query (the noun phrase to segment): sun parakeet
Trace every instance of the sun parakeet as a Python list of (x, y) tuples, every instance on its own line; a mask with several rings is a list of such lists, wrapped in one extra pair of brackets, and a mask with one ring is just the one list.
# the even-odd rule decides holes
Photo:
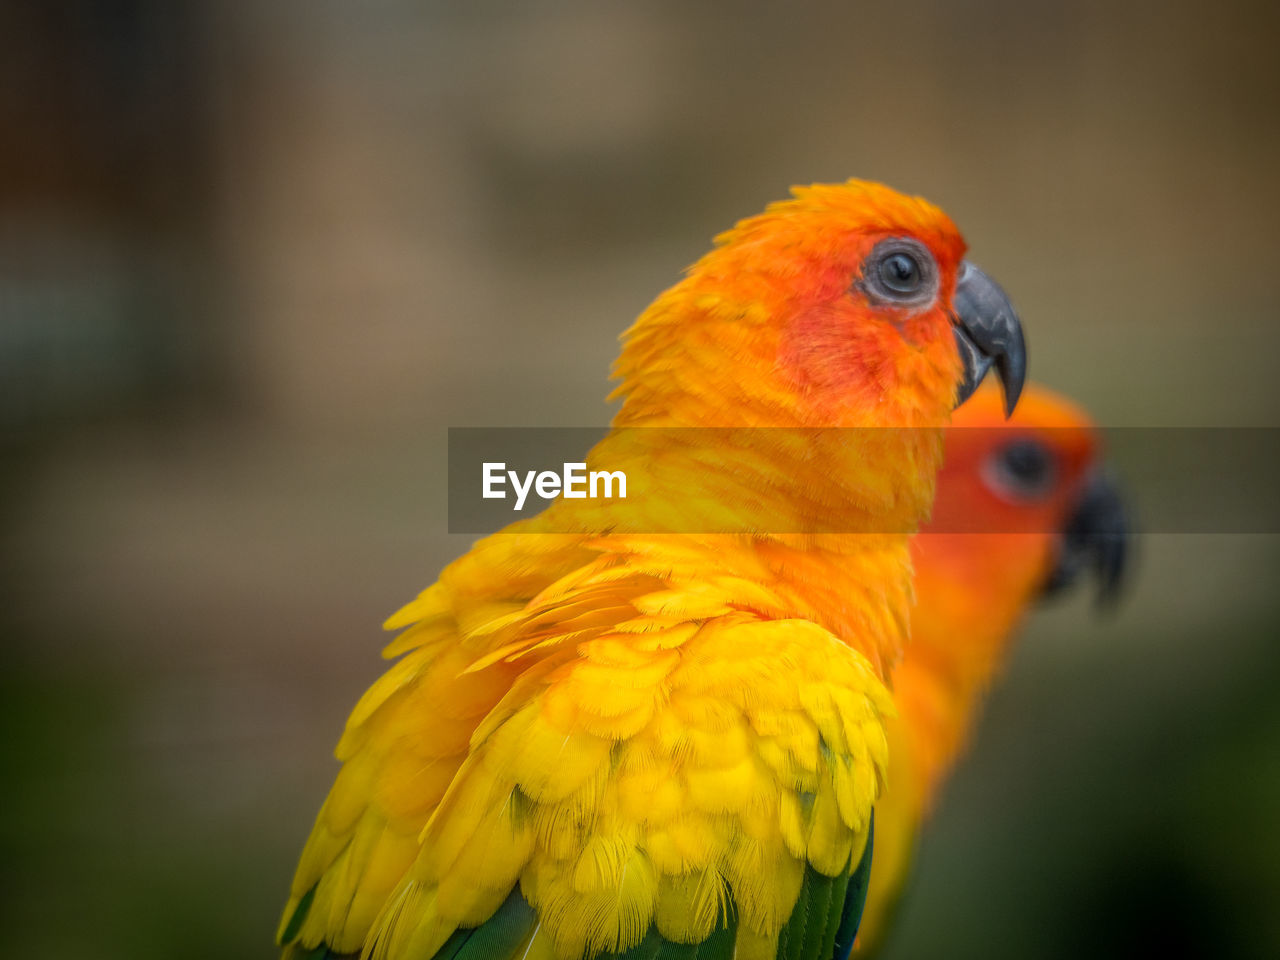
[(1035, 384), (1028, 384), (1015, 414), (1005, 421), (999, 394), (983, 386), (953, 416), (932, 519), (912, 541), (917, 595), (910, 640), (891, 680), (898, 716), (887, 722), (891, 761), (886, 789), (876, 804), (876, 852), (865, 913), (854, 956), (869, 956), (880, 944), (910, 867), (915, 837), (940, 787), (966, 745), (983, 697), (999, 670), (1023, 615), (1039, 596), (1062, 588), (1087, 567), (1098, 576), (1100, 600), (1111, 599), (1120, 585), (1126, 555), (1127, 515), (1118, 491), (1101, 467), (1100, 437), (1090, 418), (1070, 400)]
[[(929, 511), (949, 413), (994, 364), (1012, 409), (1021, 388), (1026, 359), (1018, 320), (999, 286), (962, 258), (966, 245), (938, 208), (875, 183), (806, 186), (729, 231), (624, 333), (614, 429), (589, 455), (604, 465), (642, 456), (655, 483), (621, 508), (640, 520), (635, 534), (607, 524), (591, 500), (558, 498), (545, 512), (480, 541), (386, 624), (402, 631), (383, 653), (397, 661), (355, 706), (336, 752), (343, 765), (302, 855), (278, 935), (288, 957), (363, 956), (383, 960), (594, 960), (598, 958), (827, 958), (848, 953), (861, 912), (871, 854), (872, 807), (886, 775), (885, 717), (893, 710), (883, 679), (905, 640), (912, 593), (908, 538)], [(635, 427), (799, 428), (739, 431), (724, 449), (668, 443), (637, 453)], [(747, 502), (791, 524), (781, 532), (699, 533)]]

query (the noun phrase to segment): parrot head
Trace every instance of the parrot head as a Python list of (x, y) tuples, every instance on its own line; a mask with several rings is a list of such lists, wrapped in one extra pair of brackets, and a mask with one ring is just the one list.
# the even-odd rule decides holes
[(1027, 387), (1017, 411), (1006, 421), (1000, 396), (988, 387), (981, 387), (957, 413), (946, 438), (946, 452), (931, 520), (915, 549), (929, 554), (929, 562), (916, 564), (923, 577), (935, 569), (967, 597), (955, 596), (946, 616), (963, 616), (962, 607), (983, 620), (991, 637), (1005, 636), (1029, 599), (1062, 591), (1086, 571), (1096, 574), (1099, 602), (1114, 600), (1122, 584), (1127, 551), (1128, 529), (1126, 509), (1119, 490), (1103, 468), (1099, 433), (1090, 418), (1071, 401), (1037, 384)]
[(966, 245), (952, 221), (934, 205), (875, 183), (853, 180), (846, 183), (793, 188), (793, 198), (775, 204), (718, 237), (717, 246), (689, 269), (686, 279), (661, 295), (627, 332), (614, 375), (622, 382), (613, 395), (625, 398), (616, 425), (903, 427), (941, 427), (993, 366), (1002, 381), (1007, 413), (1016, 405), (1025, 374), (1026, 352), (1018, 319), (1001, 287), (963, 257)]
[(945, 439), (945, 461), (939, 475), (933, 516), (912, 542), (917, 602), (912, 614), (912, 641), (893, 678), (902, 711), (920, 720), (911, 763), (923, 799), (932, 796), (967, 736), (978, 697), (990, 684), (1016, 634), (1017, 625), (1033, 603), (1048, 592), (1059, 592), (1085, 570), (1097, 574), (1101, 601), (1114, 599), (1122, 583), (1128, 527), (1120, 494), (1104, 473), (1099, 432), (1089, 417), (1068, 399), (1036, 384), (1028, 384), (1016, 413), (1006, 421), (1001, 397), (989, 386), (980, 387), (957, 413)]

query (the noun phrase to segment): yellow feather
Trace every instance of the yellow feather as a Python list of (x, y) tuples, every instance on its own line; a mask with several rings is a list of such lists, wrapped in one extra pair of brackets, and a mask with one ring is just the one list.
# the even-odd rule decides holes
[(353, 953), (361, 946), (365, 934), (372, 926), (386, 899), (406, 872), (419, 850), (416, 837), (401, 834), (386, 826), (379, 834), (376, 844), (364, 860), (364, 866), (359, 877), (353, 878), (349, 892), (350, 903), (339, 942), (333, 941), (334, 948)]
[(326, 870), (338, 857), (349, 841), (349, 836), (345, 835), (339, 837), (330, 832), (322, 823), (317, 823), (305, 847), (294, 879), (290, 904), (286, 911), (285, 918), (290, 917), (298, 902), (318, 881)]
[(653, 715), (656, 703), (649, 701), (616, 716), (607, 715), (603, 716), (589, 709), (580, 709), (577, 721), (581, 729), (585, 732), (604, 739), (619, 741), (634, 735), (644, 728)]
[(430, 617), (448, 612), (451, 599), (447, 590), (441, 583), (437, 582), (420, 593), (417, 598), (404, 606), (384, 622), (383, 627), (387, 630), (396, 630)]
[(579, 732), (564, 732), (553, 727), (542, 718), (539, 704), (534, 703), (520, 711), (489, 738), (489, 752), (495, 759), (489, 762), (503, 764), (523, 792), (536, 801), (545, 803), (566, 799), (590, 780), (607, 773), (607, 764), (611, 743), (608, 739)]
[[(649, 769), (639, 770), (630, 764), (625, 772), (620, 771), (618, 787), (621, 814), (636, 821), (656, 825), (664, 824), (685, 809), (685, 791), (668, 761), (660, 765), (654, 764)], [(628, 751), (628, 757), (640, 751)], [(644, 756), (651, 756), (650, 751), (644, 751)]]
[(622, 952), (638, 943), (651, 922), (656, 895), (656, 877), (646, 855), (632, 848), (621, 870), (618, 885), (611, 889), (597, 889), (585, 894), (579, 893), (573, 886), (573, 865), (563, 861), (535, 858), (521, 887), (555, 942), (556, 955), (563, 960), (606, 952)]
[(853, 832), (842, 822), (834, 788), (831, 784), (822, 784), (815, 797), (810, 815), (810, 828), (807, 847), (808, 859), (815, 869), (827, 876), (834, 876), (847, 869), (853, 841)]
[(788, 851), (797, 859), (805, 859), (807, 855), (807, 832), (799, 796), (791, 791), (783, 791), (780, 796), (779, 804), (779, 828)]
[(361, 955), (362, 960), (386, 960), (406, 956), (432, 956), (447, 939), (452, 931), (449, 925), (439, 919), (435, 912), (433, 891), (424, 888), (414, 880), (405, 880), (387, 903), (375, 923), (372, 936), (367, 940)]
[(576, 861), (572, 876), (572, 885), (575, 892), (585, 895), (604, 889), (616, 888), (621, 881), (623, 873), (636, 846), (636, 830), (632, 828), (613, 834), (597, 833), (587, 841)]
[[(621, 670), (592, 669), (592, 665), (588, 663), (575, 670), (570, 678), (548, 694), (549, 699), (565, 698), (573, 703), (577, 708), (594, 716), (603, 718), (618, 717), (642, 708), (652, 709), (661, 692), (657, 681), (640, 687), (635, 678), (623, 679), (629, 671)], [(616, 675), (618, 682), (610, 682)]]
[(732, 838), (719, 867), (733, 890), (741, 923), (750, 929), (775, 939), (790, 915), (798, 898), (804, 878), (804, 863), (789, 854), (778, 835), (776, 843), (768, 843), (739, 833)]
[(694, 585), (687, 588), (658, 591), (649, 594), (634, 601), (635, 609), (644, 615), (675, 616), (687, 619), (704, 619), (727, 613), (730, 609), (721, 593), (708, 585)]
[(660, 852), (664, 873), (681, 873), (711, 865), (720, 857), (730, 831), (730, 825), (725, 819), (709, 814), (690, 811), (677, 815), (659, 827), (649, 831), (647, 842)]
[(730, 894), (724, 879), (715, 867), (708, 868), (676, 876), (666, 875), (661, 877), (654, 919), (659, 932), (663, 937), (676, 943), (689, 944), (701, 942), (727, 922)]
[(329, 833), (344, 838), (367, 807), (370, 789), (378, 767), (376, 756), (366, 753), (341, 768), (333, 788), (322, 809), (320, 817)]
[[(716, 697), (692, 695), (682, 692), (680, 696), (672, 698), (670, 706), (675, 717), (692, 729), (700, 731), (707, 736), (697, 749), (709, 756), (719, 751), (730, 761), (737, 759), (746, 750), (746, 730), (741, 725), (742, 714), (734, 705)], [(714, 749), (715, 735), (725, 735), (730, 739)]]
[(840, 753), (848, 752), (849, 746), (842, 717), (837, 707), (830, 683), (808, 683), (801, 689), (801, 701), (805, 709), (816, 725), (827, 748)]
[(538, 850), (554, 860), (568, 861), (576, 857), (589, 835), (580, 812), (566, 805), (539, 806), (533, 814), (533, 826)]
[(753, 758), (745, 757), (733, 766), (708, 769), (690, 769), (685, 773), (689, 802), (697, 809), (715, 813), (739, 810), (753, 801), (762, 782)]
[(377, 709), (381, 708), (391, 697), (403, 689), (415, 679), (424, 668), (423, 656), (416, 652), (396, 663), (365, 692), (356, 705), (347, 721), (347, 730), (361, 727)]
[(853, 762), (847, 757), (833, 758), (830, 769), (837, 806), (841, 821), (845, 826), (855, 830), (861, 827), (865, 809), (861, 807), (859, 802), (861, 798), (858, 791), (856, 780), (859, 775), (871, 776), (870, 771), (864, 767), (859, 769), (853, 766)]

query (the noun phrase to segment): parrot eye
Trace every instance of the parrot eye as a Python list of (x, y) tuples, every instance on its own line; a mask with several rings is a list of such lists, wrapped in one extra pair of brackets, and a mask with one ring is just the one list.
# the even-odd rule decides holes
[(998, 494), (1006, 498), (1023, 501), (1044, 498), (1050, 493), (1057, 476), (1057, 463), (1053, 452), (1037, 441), (1029, 439), (1020, 439), (1004, 445), (988, 458), (983, 471), (985, 482)]
[(857, 285), (875, 302), (898, 306), (919, 307), (930, 303), (937, 293), (938, 273), (935, 261), (925, 246), (914, 239), (903, 237), (885, 239), (877, 244), (865, 262)]
[(915, 259), (907, 254), (899, 252), (893, 254), (881, 261), (880, 268), (880, 281), (889, 289), (899, 294), (908, 295), (916, 292), (922, 280), (922, 271)]

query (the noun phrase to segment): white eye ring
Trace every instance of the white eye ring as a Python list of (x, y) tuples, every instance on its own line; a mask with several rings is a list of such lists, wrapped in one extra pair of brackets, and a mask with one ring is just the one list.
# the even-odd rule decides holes
[(1054, 488), (1058, 477), (1058, 463), (1054, 452), (1035, 439), (1023, 437), (1004, 444), (984, 460), (982, 468), (982, 477), (987, 486), (1003, 499), (1023, 503), (1042, 500), (1048, 496)]
[(855, 284), (873, 303), (910, 308), (919, 308), (931, 304), (937, 296), (939, 271), (935, 260), (925, 245), (910, 237), (894, 237), (879, 241), (863, 263), (862, 271)]

